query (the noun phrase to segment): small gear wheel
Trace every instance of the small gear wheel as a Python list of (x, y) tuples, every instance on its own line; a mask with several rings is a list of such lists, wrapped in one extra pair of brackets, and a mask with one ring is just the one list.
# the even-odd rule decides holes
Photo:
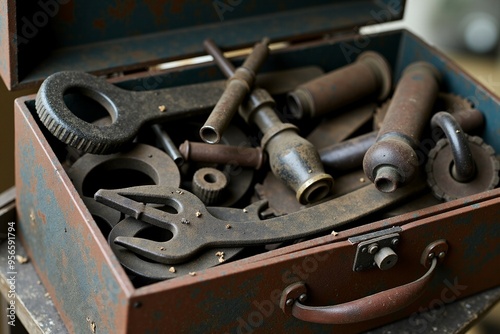
[[(472, 109), (473, 108), (472, 104), (468, 100), (461, 97), (455, 94), (439, 92), (433, 108), (434, 112), (446, 111), (452, 114), (457, 111), (464, 110)], [(381, 128), (383, 121), (391, 102), (391, 99), (388, 99), (383, 103), (376, 109), (375, 114), (373, 120), (373, 127), (377, 130)]]
[(453, 157), (448, 139), (445, 138), (438, 141), (436, 145), (429, 153), (426, 167), (427, 177), (427, 183), (431, 188), (433, 193), (437, 198), (445, 201), (449, 201), (474, 194), (493, 189), (498, 185), (499, 179), (500, 162), (496, 159), (494, 149), (485, 143), (482, 138), (475, 136), (466, 136), (468, 140), (471, 153), (476, 165), (476, 173), (473, 179), (467, 182), (458, 182), (452, 175), (451, 171), (453, 163)]

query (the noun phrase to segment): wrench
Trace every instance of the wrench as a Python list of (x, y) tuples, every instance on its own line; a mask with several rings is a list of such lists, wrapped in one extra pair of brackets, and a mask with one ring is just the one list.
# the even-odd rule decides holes
[[(164, 186), (143, 186), (112, 190), (98, 190), (95, 195), (96, 200), (134, 218), (170, 231), (173, 236), (170, 240), (163, 242), (127, 237), (116, 237), (115, 243), (156, 262), (173, 264), (187, 261), (203, 249), (217, 247), (236, 247), (267, 244), (306, 237), (316, 233), (324, 232), (353, 221), (391, 205), (395, 204), (425, 189), (425, 181), (421, 179), (394, 193), (388, 194), (379, 192), (373, 185), (368, 186), (347, 194), (334, 200), (325, 202), (288, 215), (262, 221), (251, 221), (243, 222), (222, 220), (213, 216), (196, 196), (179, 188)], [(163, 204), (171, 208), (168, 213), (143, 203)]]

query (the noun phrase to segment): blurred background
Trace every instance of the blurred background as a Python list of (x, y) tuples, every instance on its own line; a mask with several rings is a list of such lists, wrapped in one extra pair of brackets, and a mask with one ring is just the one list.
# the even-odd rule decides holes
[[(407, 0), (404, 21), (362, 28), (362, 33), (376, 33), (386, 30), (391, 30), (403, 28), (408, 29), (432, 45), (440, 49), (474, 77), (497, 95), (500, 96), (500, 9), (499, 0)], [(13, 102), (16, 97), (35, 93), (36, 90), (8, 92), (2, 81), (0, 87), (0, 106), (4, 109), (0, 114), (0, 154), (2, 166), (0, 176), (0, 193), (14, 184), (14, 135)], [(483, 321), (469, 331), (469, 334), (481, 334), (500, 333), (500, 307), (497, 307), (486, 316)]]

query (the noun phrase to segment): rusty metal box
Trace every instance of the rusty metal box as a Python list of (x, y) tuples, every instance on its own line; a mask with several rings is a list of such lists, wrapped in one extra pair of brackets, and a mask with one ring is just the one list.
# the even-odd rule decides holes
[[(23, 243), (70, 332), (154, 333), (209, 332), (225, 333), (280, 332), (320, 333), (331, 332), (346, 333), (363, 331), (409, 315), (410, 328), (426, 330), (428, 324), (419, 318), (419, 312), (500, 284), (500, 228), (497, 223), (500, 207), (498, 189), (380, 220), (372, 216), (365, 223), (336, 228), (332, 233), (180, 277), (136, 288), (132, 284), (73, 185), (62, 164), (62, 145), (46, 131), (36, 115), (34, 95), (16, 100), (15, 110), (17, 203)], [(99, 74), (143, 68), (159, 61), (200, 55), (204, 37), (214, 37), (225, 47), (245, 46), (266, 35), (275, 40), (293, 40), (289, 46), (271, 53), (262, 71), (281, 70), (314, 64), (328, 71), (352, 62), (364, 50), (378, 51), (389, 60), (396, 80), (407, 65), (418, 60), (430, 62), (442, 72), (445, 91), (468, 98), (484, 115), (486, 124), (481, 137), (496, 150), (500, 150), (500, 101), (442, 54), (405, 30), (362, 36), (351, 27), (401, 17), (405, 1), (318, 2), (306, 9), (298, 1), (270, 3), (225, 1), (227, 20), (213, 25), (221, 12), (215, 10), (207, 20), (193, 1), (164, 4), (158, 1), (157, 15), (167, 8), (178, 15), (175, 29), (169, 32), (169, 22), (162, 21), (162, 15), (154, 16), (165, 32), (122, 39), (122, 35), (136, 32), (130, 26), (113, 28), (113, 35), (72, 46), (70, 34), (65, 35), (68, 45), (54, 51), (32, 68), (23, 62), (32, 50), (7, 48), (17, 61), (2, 64), (2, 75), (8, 72), (12, 86), (38, 82), (52, 72), (74, 67)], [(151, 73), (142, 71), (112, 80), (122, 88), (144, 87), (155, 81), (155, 89), (220, 79), (221, 75), (212, 63), (208, 63)], [(121, 15), (134, 20), (129, 8), (121, 3), (102, 5), (110, 16), (102, 18), (84, 11), (81, 3), (59, 1), (57, 19), (65, 23), (54, 27), (76, 34), (90, 24), (98, 31)], [(331, 310), (341, 318), (334, 326), (302, 321), (280, 310), (280, 299), (296, 282), (304, 282), (307, 287), (307, 306), (341, 305)], [(356, 271), (353, 267), (359, 246), (366, 240), (385, 235), (397, 236), (399, 262), (392, 270)], [(322, 219), (335, 219), (336, 213), (347, 209), (329, 201), (289, 215), (289, 219), (313, 212)], [(421, 261), (422, 254), (429, 254), (429, 245), (436, 251), (446, 251), (446, 256), (434, 270), (433, 279)], [(399, 306), (397, 311), (378, 317), (379, 311), (370, 306), (382, 293)], [(193, 11), (201, 24), (187, 30), (182, 24), (188, 11)], [(405, 292), (418, 286), (422, 293), (416, 301), (405, 299)], [(3, 13), (18, 6), (12, 1), (2, 1)], [(0, 23), (4, 31), (14, 23), (4, 18)], [(136, 4), (138, 13), (150, 2)], [(155, 30), (146, 24), (141, 33)], [(212, 11), (215, 2), (203, 2)], [(256, 15), (247, 18), (239, 10)], [(84, 21), (75, 20), (80, 10)], [(303, 31), (303, 25), (313, 27), (310, 31)], [(38, 14), (31, 8), (23, 13)], [(446, 240), (447, 249), (440, 243), (432, 243)], [(313, 32), (323, 37), (312, 39)], [(300, 293), (301, 286), (290, 294)], [(85, 21), (88, 15), (94, 19)]]

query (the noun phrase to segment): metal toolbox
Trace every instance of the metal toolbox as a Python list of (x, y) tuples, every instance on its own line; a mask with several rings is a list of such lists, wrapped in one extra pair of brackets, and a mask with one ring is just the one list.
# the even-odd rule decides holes
[[(51, 135), (39, 121), (35, 108), (35, 95), (17, 99), (15, 107), (17, 206), (23, 244), (70, 332), (129, 332), (197, 332), (246, 333), (256, 332), (353, 333), (373, 328), (409, 315), (409, 326), (425, 330), (426, 323), (419, 321), (419, 312), (475, 293), (499, 284), (500, 229), (496, 223), (499, 208), (498, 189), (489, 191), (380, 220), (372, 215), (346, 225), (332, 228), (313, 238), (168, 280), (135, 287), (119, 262), (63, 167), (65, 146)], [(396, 83), (406, 65), (422, 60), (433, 64), (443, 75), (442, 90), (468, 98), (486, 119), (481, 137), (498, 152), (500, 145), (498, 138), (500, 104), (498, 99), (463, 72), (445, 56), (405, 30), (373, 35), (359, 35), (356, 27), (402, 17), (404, 1), (394, 1), (316, 2), (306, 6), (299, 1), (265, 3), (241, 1), (169, 4), (155, 8), (159, 33), (152, 33), (154, 25), (146, 19), (146, 5), (103, 4), (98, 7), (110, 15), (101, 17), (80, 2), (54, 2), (56, 25), (49, 27), (62, 35), (61, 45), (35, 65), (30, 60), (31, 45), (22, 45), (18, 29), (18, 50), (9, 43), (10, 61), (2, 65), (4, 79), (7, 72), (12, 86), (33, 84), (60, 70), (77, 69), (100, 74), (136, 70), (160, 61), (173, 60), (202, 54), (202, 39), (212, 37), (225, 48), (246, 46), (266, 35), (274, 41), (290, 40), (288, 47), (271, 52), (263, 67), (262, 72), (290, 69), (308, 65), (320, 66), (325, 72), (353, 62), (362, 51), (377, 51), (390, 62)], [(150, 73), (142, 71), (112, 79), (113, 83), (125, 89), (158, 89), (222, 79), (219, 69), (209, 63)], [(331, 200), (273, 220), (277, 224), (289, 223), (290, 228), (301, 223), (322, 224), (346, 214), (351, 209), (385, 197), (374, 191), (363, 197), (349, 197), (350, 201)], [(371, 265), (373, 257), (362, 250), (376, 242), (394, 250), (400, 259), (390, 270), (356, 270), (366, 260)], [(5, 1), (2, 9), (18, 10), (18, 27), (22, 27), (22, 18), (37, 14), (41, 9)], [(113, 27), (106, 36), (79, 35), (90, 23), (97, 31), (109, 24)], [(292, 309), (297, 302), (311, 306), (331, 306), (297, 314)], [(41, 28), (35, 39), (41, 44), (50, 32)], [(177, 14), (162, 22), (163, 9)], [(3, 15), (2, 31), (14, 24)], [(125, 21), (115, 25), (116, 15), (128, 17)], [(144, 35), (121, 39), (139, 30)], [(81, 45), (75, 46), (68, 42), (81, 37)], [(318, 324), (327, 317), (336, 324)], [(141, 29), (135, 25), (136, 20), (145, 24)], [(205, 18), (205, 10), (212, 12)], [(187, 19), (192, 27), (185, 27)]]

